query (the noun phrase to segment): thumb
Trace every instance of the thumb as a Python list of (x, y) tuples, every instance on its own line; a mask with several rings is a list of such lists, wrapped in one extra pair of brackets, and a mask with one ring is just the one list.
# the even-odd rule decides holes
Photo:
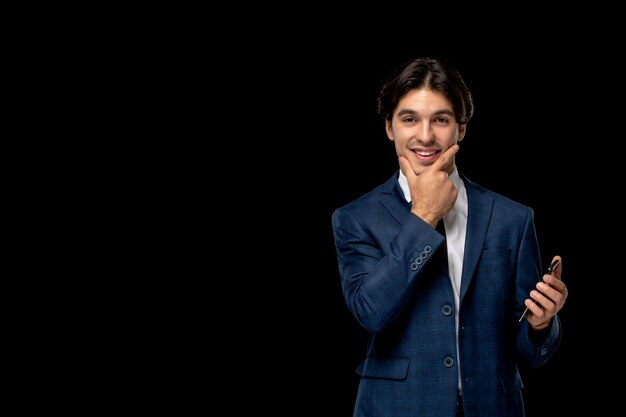
[(553, 263), (557, 261), (558, 259), (558, 264), (552, 272), (551, 275), (560, 280), (561, 279), (562, 267), (562, 261), (561, 257), (557, 255), (553, 257), (552, 262)]
[(459, 150), (459, 144), (453, 144), (441, 154), (439, 158), (434, 162), (431, 169), (436, 170), (441, 170), (451, 162), (454, 156)]

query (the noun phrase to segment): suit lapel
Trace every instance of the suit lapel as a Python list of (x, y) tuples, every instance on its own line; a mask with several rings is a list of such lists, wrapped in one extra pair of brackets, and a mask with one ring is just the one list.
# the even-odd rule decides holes
[(383, 186), (383, 196), (381, 199), (381, 203), (400, 225), (405, 223), (410, 212), (410, 206), (404, 197), (404, 196), (398, 182), (398, 173), (397, 173), (389, 179)]
[(461, 292), (460, 296), (462, 300), (471, 282), (476, 267), (482, 252), (493, 208), (494, 200), (486, 195), (483, 190), (462, 176), (467, 191), (468, 205), (468, 216), (467, 227), (461, 285)]

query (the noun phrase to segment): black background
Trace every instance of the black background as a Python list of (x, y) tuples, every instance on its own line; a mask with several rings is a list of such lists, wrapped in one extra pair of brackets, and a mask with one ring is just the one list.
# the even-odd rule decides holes
[[(52, 349), (49, 395), (66, 407), (82, 398), (91, 407), (129, 408), (121, 402), (130, 399), (136, 409), (208, 410), (228, 414), (351, 416), (358, 380), (354, 370), (365, 354), (366, 335), (343, 303), (331, 226), (331, 212), (388, 179), (397, 168), (395, 152), (376, 113), (376, 96), (381, 81), (392, 68), (420, 55), (448, 58), (462, 72), (472, 92), (476, 109), (457, 157), (458, 168), (474, 182), (533, 208), (544, 267), (555, 253), (563, 257), (563, 278), (571, 293), (562, 314), (563, 342), (558, 352), (544, 368), (523, 371), (528, 417), (553, 416), (591, 408), (601, 415), (622, 406), (621, 279), (620, 263), (622, 194), (619, 146), (624, 136), (624, 90), (620, 22), (610, 23), (611, 10), (598, 8), (602, 15), (596, 22), (586, 6), (581, 20), (531, 9), (522, 17), (517, 9), (485, 24), (465, 16), (453, 21), (447, 9), (425, 10), (419, 5), (404, 5), (412, 10), (376, 10), (377, 21), (366, 22), (356, 11), (340, 17), (335, 11), (293, 11), (261, 4), (226, 15), (163, 9), (164, 18), (141, 8), (128, 32), (112, 23), (99, 31), (99, 41), (71, 51), (70, 67), (57, 67), (89, 100), (74, 103), (81, 111), (70, 114), (86, 144), (98, 147), (78, 160), (106, 159), (107, 164), (95, 165), (98, 181), (85, 180), (84, 189), (96, 192), (98, 213), (82, 222), (82, 188), (75, 193), (80, 200), (67, 214), (97, 245), (77, 242), (89, 256), (81, 257), (81, 282), (94, 288), (78, 287), (78, 308), (53, 296), (43, 316), (53, 323), (52, 332), (67, 324), (69, 331), (34, 347)], [(61, 247), (62, 258), (74, 262), (77, 256)], [(63, 313), (58, 322), (47, 316), (58, 309)], [(66, 385), (56, 383), (58, 375), (73, 380)], [(71, 38), (83, 39), (83, 32), (68, 31)], [(82, 61), (84, 50), (92, 53), (92, 60)], [(514, 16), (523, 24), (510, 25)], [(83, 178), (80, 168), (72, 177)]]

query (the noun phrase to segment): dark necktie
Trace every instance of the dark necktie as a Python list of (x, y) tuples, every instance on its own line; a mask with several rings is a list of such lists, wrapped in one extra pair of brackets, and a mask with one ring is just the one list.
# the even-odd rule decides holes
[[(443, 268), (448, 274), (448, 261), (447, 244), (447, 240), (444, 240), (443, 244), (439, 249), (439, 258)], [(446, 237), (445, 226), (442, 218), (437, 224), (436, 229), (445, 239)]]

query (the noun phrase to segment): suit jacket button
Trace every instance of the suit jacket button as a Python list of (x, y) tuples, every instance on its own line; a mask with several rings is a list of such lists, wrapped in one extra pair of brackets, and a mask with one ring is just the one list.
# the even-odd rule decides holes
[(454, 365), (454, 361), (453, 358), (448, 356), (444, 360), (444, 366), (448, 368), (452, 367)]
[(451, 315), (452, 311), (452, 309), (450, 305), (444, 305), (441, 310), (444, 315), (449, 316)]
[(411, 263), (410, 266), (411, 270), (416, 271), (418, 268), (418, 264), (415, 262)]

